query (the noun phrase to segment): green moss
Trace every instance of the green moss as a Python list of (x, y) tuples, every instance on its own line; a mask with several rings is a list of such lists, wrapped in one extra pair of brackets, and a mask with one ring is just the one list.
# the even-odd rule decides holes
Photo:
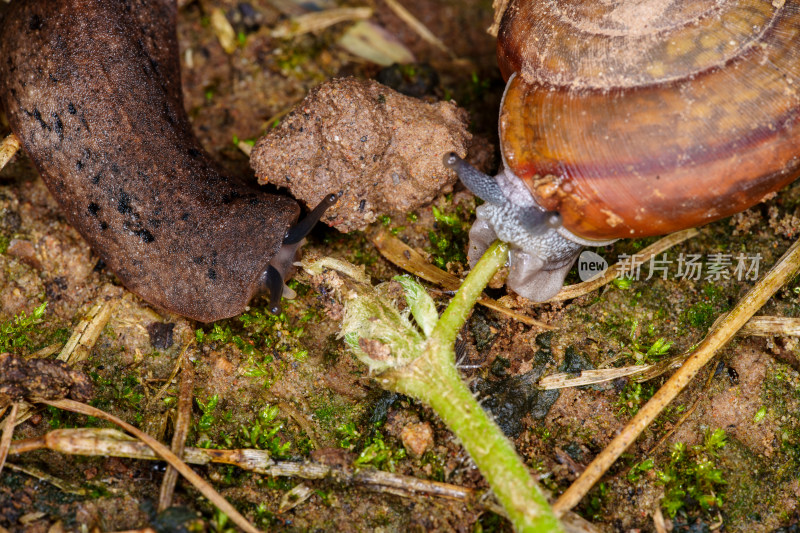
[(247, 426), (241, 428), (237, 444), (241, 447), (268, 450), (273, 458), (279, 459), (287, 457), (292, 445), (291, 441), (283, 442), (279, 433), (285, 426), (285, 421), (277, 418), (279, 411), (279, 407), (268, 405), (260, 411), (255, 420)]
[(340, 425), (335, 429), (340, 438), (338, 444), (340, 448), (351, 450), (355, 448), (357, 442), (361, 436), (361, 434), (356, 428), (355, 423), (351, 421)]
[(688, 325), (703, 332), (707, 331), (713, 323), (718, 315), (728, 310), (728, 304), (724, 292), (721, 287), (713, 284), (708, 284), (703, 286), (703, 299), (690, 306), (682, 312), (680, 318), (683, 325)]
[(375, 431), (372, 437), (367, 440), (363, 449), (354, 462), (355, 466), (371, 466), (380, 470), (384, 470), (394, 472), (398, 461), (404, 459), (406, 455), (405, 449), (387, 444), (383, 436), (379, 431)]
[(608, 485), (604, 482), (601, 482), (591, 490), (585, 499), (586, 502), (581, 510), (581, 515), (592, 521), (603, 521), (602, 509), (608, 499), (609, 491)]
[(436, 454), (431, 450), (425, 452), (421, 458), (421, 464), (424, 466), (430, 467), (430, 472), (429, 479), (440, 482), (444, 482), (446, 478), (445, 475), (445, 459)]
[(673, 446), (668, 464), (657, 473), (659, 482), (664, 485), (665, 495), (661, 504), (668, 515), (673, 518), (678, 511), (684, 509), (688, 512), (695, 511), (697, 506), (704, 511), (720, 507), (723, 503), (721, 491), (726, 482), (723, 478), (723, 471), (717, 467), (719, 452), (726, 444), (726, 436), (723, 430), (717, 429), (706, 433), (703, 444), (689, 448), (683, 443), (677, 443)]
[(654, 383), (641, 383), (631, 382), (627, 384), (614, 404), (621, 416), (632, 416), (636, 414), (641, 406), (649, 400), (655, 392), (656, 389)]
[(27, 353), (32, 351), (33, 342), (32, 338), (33, 334), (37, 332), (37, 326), (43, 322), (43, 318), (47, 304), (46, 301), (34, 309), (31, 315), (28, 315), (24, 312), (14, 316), (13, 318), (0, 324), (0, 352)]
[(446, 209), (439, 209), (435, 204), (432, 208), (434, 218), (436, 222), (435, 229), (427, 232), (431, 246), (426, 249), (431, 255), (432, 262), (438, 267), (447, 270), (447, 263), (459, 263), (465, 266), (467, 261), (465, 250), (466, 250), (470, 225), (461, 206), (450, 207)]
[(319, 318), (316, 312), (305, 313), (295, 324), (290, 323), (289, 317), (285, 311), (276, 316), (259, 309), (254, 309), (233, 319), (218, 322), (209, 327), (199, 328), (195, 331), (195, 337), (198, 344), (233, 344), (245, 355), (242, 372), (249, 377), (263, 379), (265, 388), (270, 386), (281, 373), (280, 366), (273, 366), (275, 353), (285, 355), (297, 361), (304, 361), (308, 355), (308, 350), (302, 345), (301, 340), (305, 335), (304, 324)]

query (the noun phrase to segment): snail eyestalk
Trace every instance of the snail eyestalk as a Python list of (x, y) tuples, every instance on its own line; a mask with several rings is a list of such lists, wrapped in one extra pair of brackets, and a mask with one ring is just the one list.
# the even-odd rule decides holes
[(280, 312), (280, 301), (282, 297), (293, 300), (295, 293), (284, 282), (292, 272), (298, 249), (302, 244), (304, 239), (322, 217), (329, 207), (336, 203), (337, 194), (329, 194), (302, 220), (287, 230), (280, 249), (270, 261), (268, 266), (262, 277), (262, 292), (269, 292), (269, 308), (271, 313), (276, 314)]
[(454, 152), (449, 152), (444, 157), (444, 164), (456, 172), (461, 182), (475, 195), (485, 202), (497, 205), (501, 205), (507, 201), (500, 187), (494, 178), (481, 172), (461, 158)]

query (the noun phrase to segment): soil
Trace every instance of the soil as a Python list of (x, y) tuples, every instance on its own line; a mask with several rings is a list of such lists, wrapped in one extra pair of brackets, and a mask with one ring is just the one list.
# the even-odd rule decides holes
[[(255, 300), (245, 315), (206, 326), (157, 311), (126, 291), (60, 213), (27, 157), (20, 154), (0, 172), (0, 315), (2, 348), (23, 358), (57, 353), (96, 302), (117, 304), (81, 369), (93, 384), (92, 404), (130, 422), (167, 444), (172, 438), (180, 378), (180, 356), (185, 352), (195, 366), (192, 419), (186, 446), (214, 448), (263, 448), (282, 460), (312, 461), (345, 467), (376, 468), (482, 491), (487, 485), (449, 431), (429, 408), (380, 388), (336, 336), (342, 308), (332, 295), (313, 291), (302, 274), (291, 284), (298, 295), (278, 318), (267, 315), (265, 300)], [(526, 465), (554, 495), (566, 488), (665, 380), (664, 375), (641, 385), (624, 379), (544, 397), (530, 377), (583, 368), (634, 364), (664, 355), (646, 353), (661, 337), (672, 343), (665, 355), (680, 354), (698, 343), (716, 317), (733, 307), (754, 281), (732, 278), (688, 280), (674, 276), (680, 254), (759, 254), (762, 274), (798, 236), (800, 185), (795, 184), (746, 212), (701, 228), (700, 235), (667, 252), (672, 269), (668, 277), (614, 284), (566, 303), (535, 305), (497, 288), (491, 295), (558, 328), (547, 333), (478, 306), (473, 313), (459, 348), (462, 375), (504, 421)], [(791, 340), (737, 337), (642, 435), (575, 510), (602, 531), (655, 531), (654, 516), (662, 515), (674, 531), (795, 531), (800, 515), (800, 374), (783, 361), (800, 357), (799, 344)], [(288, 2), (203, 0), (182, 3), (178, 24), (185, 102), (200, 140), (222, 165), (255, 182), (248, 158), (233, 141), (256, 141), (316, 86), (334, 77), (377, 78), (383, 68), (346, 52), (335, 44), (350, 23), (285, 40), (272, 38), (269, 30), (304, 5)], [(125, 458), (72, 456), (43, 450), (12, 456), (0, 475), (0, 531), (111, 531), (151, 527), (162, 532), (197, 526), (209, 532), (233, 529), (189, 484), (179, 479), (171, 509), (158, 513), (157, 501), (165, 464)], [(484, 507), (430, 496), (408, 497), (326, 479), (274, 478), (219, 464), (194, 467), (259, 528), (270, 531), (510, 531), (509, 523)], [(437, 74), (438, 83), (426, 83), (425, 101), (453, 100), (469, 113), (474, 153), (486, 170), (496, 167), (496, 123), (503, 82), (496, 67), (493, 38), (484, 33), (494, 17), (489, 2), (410, 0), (402, 4), (453, 51), (452, 57), (424, 40), (380, 1), (371, 18)], [(342, 233), (322, 226), (311, 234), (305, 252), (362, 265), (375, 283), (402, 273), (371, 246), (368, 231), (387, 230), (458, 276), (466, 267), (466, 232), (474, 212), (475, 200), (456, 184), (452, 193), (439, 195), (428, 205), (381, 217), (365, 232)], [(706, 510), (695, 497), (683, 497), (674, 517), (665, 506), (678, 443), (694, 462), (705, 456), (724, 482), (712, 484), (719, 501)], [(109, 426), (93, 418), (39, 406), (15, 429), (14, 440), (39, 437), (53, 429)], [(800, 317), (799, 278), (775, 295), (759, 314)], [(222, 8), (238, 33), (238, 45), (231, 55), (223, 50), (209, 21), (214, 8)], [(612, 263), (624, 254), (634, 254), (655, 240), (622, 241), (595, 251)], [(301, 483), (314, 490), (309, 498), (281, 512), (283, 495)], [(48, 303), (42, 320), (25, 330), (14, 317), (30, 316), (43, 301)], [(716, 428), (724, 431), (726, 444), (711, 454), (702, 447)], [(450, 295), (431, 286), (441, 310)], [(681, 481), (687, 489), (697, 478), (684, 467)], [(405, 70), (395, 88), (414, 86)], [(696, 401), (698, 405), (685, 420), (679, 420)], [(665, 443), (655, 446), (673, 428)]]
[(251, 155), (251, 163), (261, 184), (270, 183), (288, 189), (294, 197), (313, 207), (333, 191), (339, 199), (325, 214), (323, 221), (340, 231), (363, 230), (380, 215), (408, 213), (430, 203), (436, 195), (450, 191), (458, 176), (443, 164), (443, 153), (456, 152), (464, 158), (471, 135), (467, 131), (467, 113), (450, 102), (427, 103), (419, 99), (408, 97), (374, 81), (340, 77), (316, 87), (279, 125), (258, 141)]

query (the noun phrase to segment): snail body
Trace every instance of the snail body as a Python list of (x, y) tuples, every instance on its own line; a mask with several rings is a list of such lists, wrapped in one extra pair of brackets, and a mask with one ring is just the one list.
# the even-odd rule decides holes
[[(528, 194), (536, 213), (557, 213), (561, 225), (533, 232), (560, 244), (541, 252), (529, 243), (515, 244), (519, 252), (538, 256), (538, 272), (516, 273), (513, 256), (509, 285), (522, 295), (540, 302), (556, 294), (582, 245), (602, 244), (618, 238), (658, 235), (703, 224), (748, 208), (800, 175), (800, 8), (799, 2), (726, 1), (571, 2), (555, 0), (547, 2), (513, 1), (504, 15), (498, 36), (498, 62), (508, 81), (499, 120), (504, 168), (499, 184), (514, 182), (506, 197)], [(469, 249), (476, 261), (491, 238), (505, 232), (506, 221), (495, 213), (481, 214)]]
[[(289, 197), (264, 193), (228, 175), (207, 155), (194, 135), (182, 102), (176, 30), (177, 4), (168, 0), (135, 0), (128, 2), (84, 0), (60, 1), (28, 0), (11, 4), (0, 23), (0, 102), (16, 135), (68, 219), (127, 288), (158, 307), (205, 322), (240, 314), (255, 294), (270, 289), (272, 308), (279, 302), (285, 276), (302, 235), (296, 231), (287, 239), (287, 232), (299, 217), (299, 205)], [(321, 210), (333, 201), (329, 196)]]

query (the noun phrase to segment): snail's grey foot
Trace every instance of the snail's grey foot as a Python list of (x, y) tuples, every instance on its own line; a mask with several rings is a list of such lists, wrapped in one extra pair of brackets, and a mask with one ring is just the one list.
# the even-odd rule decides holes
[(510, 268), (506, 282), (508, 287), (518, 294), (534, 302), (544, 302), (555, 296), (562, 287), (566, 276), (583, 248), (579, 246), (572, 256), (565, 260), (558, 263), (548, 263), (536, 256), (520, 250), (511, 250), (509, 257)]
[[(509, 256), (509, 272), (506, 283), (509, 288), (518, 294), (535, 302), (543, 302), (555, 296), (563, 285), (564, 280), (583, 247), (565, 238), (555, 231), (551, 229), (541, 234), (537, 242), (541, 246), (534, 246), (532, 250), (524, 250), (513, 243)], [(470, 265), (474, 266), (486, 250), (499, 237), (485, 217), (485, 210), (482, 205), (478, 210), (478, 216), (469, 233), (470, 238), (468, 256)]]

